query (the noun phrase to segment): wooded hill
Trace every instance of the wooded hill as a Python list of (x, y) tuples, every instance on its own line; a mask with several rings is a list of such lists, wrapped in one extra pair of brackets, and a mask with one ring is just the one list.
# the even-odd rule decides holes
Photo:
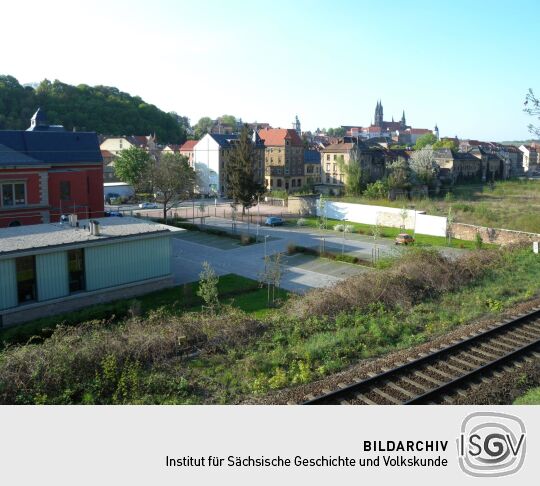
[(69, 130), (75, 128), (80, 131), (94, 131), (101, 134), (112, 135), (147, 135), (155, 132), (160, 143), (183, 143), (186, 138), (185, 126), (188, 120), (173, 113), (167, 113), (148, 103), (136, 96), (132, 96), (113, 87), (80, 85), (74, 86), (56, 80), (52, 82), (45, 79), (35, 87), (23, 86), (12, 76), (0, 75), (0, 130), (11, 129), (27, 129), (32, 115), (39, 106), (45, 110), (49, 123), (62, 125)]

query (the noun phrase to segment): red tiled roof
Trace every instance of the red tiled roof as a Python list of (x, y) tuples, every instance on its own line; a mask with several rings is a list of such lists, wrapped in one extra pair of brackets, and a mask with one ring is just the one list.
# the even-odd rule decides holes
[(428, 129), (416, 128), (411, 128), (407, 130), (410, 134), (423, 134), (432, 133), (432, 131)]
[(187, 151), (192, 151), (194, 147), (198, 142), (198, 140), (187, 140), (180, 148), (180, 152)]
[(105, 158), (112, 158), (115, 156), (110, 151), (106, 150), (101, 150), (102, 157)]
[(258, 134), (264, 142), (265, 146), (284, 146), (286, 140), (290, 140), (290, 145), (295, 146), (303, 146), (302, 140), (294, 129), (268, 128), (263, 129), (259, 130)]

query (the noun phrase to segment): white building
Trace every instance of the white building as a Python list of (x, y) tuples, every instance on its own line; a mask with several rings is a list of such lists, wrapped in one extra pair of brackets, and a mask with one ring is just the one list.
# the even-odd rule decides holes
[(523, 154), (523, 170), (526, 172), (531, 172), (535, 170), (538, 166), (539, 162), (538, 151), (538, 146), (534, 145), (522, 145), (518, 148)]
[(231, 134), (205, 134), (193, 148), (194, 158), (194, 167), (197, 173), (197, 177), (198, 193), (208, 195), (217, 194), (222, 195), (225, 191), (224, 171), (226, 160), (228, 159), (231, 146), (231, 141), (237, 139), (237, 135)]

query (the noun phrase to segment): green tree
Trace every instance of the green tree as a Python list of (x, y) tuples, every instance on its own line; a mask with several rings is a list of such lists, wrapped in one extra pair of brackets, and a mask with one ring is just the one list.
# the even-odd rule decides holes
[(437, 176), (439, 168), (434, 159), (434, 152), (430, 145), (418, 150), (414, 151), (411, 156), (409, 162), (409, 166), (411, 170), (412, 180), (419, 184), (423, 184), (428, 186), (432, 186)]
[(359, 196), (362, 192), (365, 186), (364, 181), (364, 176), (360, 161), (359, 161), (356, 150), (350, 153), (349, 163), (345, 163), (343, 156), (340, 156), (339, 161), (340, 168), (345, 177), (345, 187), (347, 195), (355, 196)]
[(418, 138), (415, 144), (414, 148), (415, 150), (419, 150), (429, 145), (434, 145), (437, 141), (437, 137), (432, 133), (427, 133)]
[(186, 138), (186, 129), (181, 125), (176, 117), (159, 109), (136, 96), (132, 96), (113, 87), (80, 85), (74, 86), (56, 80), (52, 82), (46, 79), (41, 82), (35, 87), (22, 87), (13, 76), (0, 76), (0, 129), (26, 129), (29, 125), (30, 118), (39, 106), (46, 112), (49, 123), (62, 125), (68, 130), (76, 129), (96, 132), (112, 136), (131, 134), (138, 135), (155, 133), (161, 143), (183, 143)]
[(345, 136), (346, 131), (345, 129), (341, 127), (336, 127), (338, 128), (329, 128), (326, 132), (328, 136), (341, 137)]
[(411, 182), (411, 175), (409, 166), (407, 162), (404, 158), (400, 157), (395, 161), (388, 165), (389, 173), (387, 180), (389, 189), (401, 189), (405, 190), (410, 188)]
[(222, 115), (219, 119), (221, 124), (224, 125), (234, 127), (236, 127), (236, 123), (237, 123), (236, 117), (235, 117), (231, 115)]
[(433, 144), (433, 149), (449, 149), (453, 151), (457, 151), (459, 147), (458, 146), (457, 142), (454, 140), (440, 140)]
[(143, 149), (135, 147), (130, 147), (130, 148), (122, 150), (118, 156), (114, 159), (114, 165), (115, 175), (123, 182), (125, 182), (131, 185), (138, 190), (141, 190), (148, 182), (148, 172), (150, 168), (150, 156), (148, 152)]
[(199, 276), (199, 281), (197, 295), (203, 300), (205, 309), (208, 312), (213, 315), (218, 311), (220, 306), (219, 299), (219, 294), (218, 287), (219, 279), (214, 270), (207, 261), (204, 261), (202, 265), (203, 269)]
[(151, 184), (157, 194), (159, 199), (163, 204), (163, 220), (167, 221), (167, 212), (176, 204), (193, 196), (196, 178), (195, 171), (191, 168), (187, 157), (176, 153), (164, 153), (159, 159), (153, 160), (149, 172)]
[(256, 181), (254, 169), (256, 160), (255, 153), (255, 149), (251, 139), (249, 127), (244, 124), (239, 138), (234, 145), (228, 162), (225, 168), (226, 186), (227, 197), (231, 198), (234, 204), (241, 204), (244, 215), (246, 209), (252, 207), (256, 203), (257, 197), (264, 193), (264, 187)]
[(196, 139), (200, 139), (201, 138), (207, 133), (209, 133), (214, 123), (212, 119), (208, 117), (203, 117), (195, 124), (194, 129), (194, 135)]
[[(532, 89), (529, 89), (524, 104), (524, 112), (540, 120), (540, 100), (537, 98)], [(528, 124), (528, 128), (531, 133), (536, 136), (540, 136), (540, 126), (536, 126), (532, 124)]]

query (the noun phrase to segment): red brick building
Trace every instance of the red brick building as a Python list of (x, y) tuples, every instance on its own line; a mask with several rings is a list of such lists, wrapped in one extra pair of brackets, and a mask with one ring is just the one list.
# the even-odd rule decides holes
[(68, 132), (62, 126), (49, 126), (42, 111), (38, 110), (32, 118), (30, 128), (25, 131), (16, 131), (8, 130), (0, 131), (0, 227), (36, 224), (58, 221), (62, 214), (76, 213), (80, 219), (102, 217), (104, 211), (103, 188), (103, 162), (97, 136), (94, 132)]

